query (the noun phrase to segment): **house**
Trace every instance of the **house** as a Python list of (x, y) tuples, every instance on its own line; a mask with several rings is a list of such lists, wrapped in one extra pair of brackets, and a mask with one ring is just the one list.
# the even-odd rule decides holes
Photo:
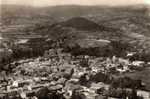
[(145, 62), (143, 61), (134, 61), (133, 60), (132, 65), (137, 66), (143, 66)]
[(18, 44), (22, 44), (22, 45), (27, 43), (28, 41), (28, 39), (21, 39), (17, 42), (15, 43)]
[(137, 53), (135, 52), (128, 52), (127, 55), (127, 57), (131, 57)]
[(130, 63), (129, 60), (121, 58), (118, 59), (119, 63), (121, 63), (123, 65), (128, 65)]
[(109, 97), (107, 98), (110, 99), (117, 99), (119, 98)]
[(145, 91), (141, 90), (137, 90), (137, 96), (141, 96), (145, 99), (150, 99), (150, 92)]

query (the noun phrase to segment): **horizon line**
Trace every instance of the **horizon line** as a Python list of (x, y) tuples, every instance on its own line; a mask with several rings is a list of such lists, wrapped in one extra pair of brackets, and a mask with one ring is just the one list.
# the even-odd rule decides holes
[(134, 6), (140, 6), (138, 5), (142, 6), (146, 6), (144, 7), (149, 6), (150, 6), (149, 4), (143, 4), (145, 3), (141, 4), (135, 4), (121, 5), (109, 5), (103, 4), (99, 4), (95, 5), (97, 4), (93, 5), (90, 5), (86, 4), (88, 5), (84, 4), (64, 4), (52, 5), (40, 6), (36, 5), (22, 4), (2, 4), (0, 3), (1, 6), (6, 6), (4, 5), (8, 6), (12, 6), (10, 5), (15, 6), (21, 6), (34, 7), (41, 7), (39, 8), (46, 7), (51, 7), (64, 6), (90, 6), (88, 7), (92, 6), (90, 7), (94, 6), (105, 7), (127, 7), (131, 6), (129, 7)]

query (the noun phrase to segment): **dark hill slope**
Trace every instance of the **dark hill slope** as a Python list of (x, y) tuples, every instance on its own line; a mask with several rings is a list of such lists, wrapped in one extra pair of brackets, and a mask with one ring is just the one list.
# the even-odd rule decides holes
[(102, 25), (100, 25), (94, 22), (83, 17), (76, 17), (72, 18), (66, 21), (60, 23), (58, 24), (64, 27), (70, 27), (78, 30), (93, 31), (118, 31), (114, 28), (112, 28), (106, 27)]
[(65, 21), (60, 22), (50, 25), (48, 25), (44, 24), (39, 27), (34, 28), (34, 32), (40, 34), (45, 35), (49, 35), (50, 37), (57, 38), (57, 39), (62, 36), (63, 37), (65, 37), (69, 35), (69, 37), (74, 36), (72, 37), (76, 37), (76, 39), (86, 38), (90, 37), (94, 38), (96, 37), (102, 39), (107, 39), (109, 40), (115, 38), (122, 39), (122, 37), (124, 37), (123, 31), (122, 31), (118, 28), (109, 27), (106, 25), (101, 24), (97, 24), (97, 23), (84, 17), (75, 17), (70, 19), (69, 19)]
[(85, 18), (81, 17), (76, 17), (74, 18), (73, 18), (64, 22), (60, 23), (62, 26), (66, 27), (70, 27), (80, 30), (99, 30), (104, 28), (105, 27), (101, 27), (97, 24)]

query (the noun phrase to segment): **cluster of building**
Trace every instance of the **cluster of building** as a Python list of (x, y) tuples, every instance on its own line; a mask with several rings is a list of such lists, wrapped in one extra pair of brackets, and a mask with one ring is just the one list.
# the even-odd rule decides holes
[[(1, 73), (0, 86), (0, 99), (120, 99), (116, 97), (112, 97), (110, 94), (110, 85), (103, 82), (100, 82), (90, 81), (90, 76), (94, 77), (95, 75), (99, 73), (106, 74), (110, 73), (113, 67), (114, 69), (120, 73), (130, 71), (129, 66), (134, 65), (135, 65), (135, 62), (129, 62), (128, 60), (120, 58), (115, 57), (115, 56), (111, 58), (98, 58), (87, 56), (82, 56), (72, 57), (70, 54), (66, 53), (62, 53), (62, 49), (56, 50), (52, 49), (47, 52), (46, 53), (44, 57), (40, 57), (35, 59), (29, 59), (17, 61), (16, 62), (9, 64), (14, 67), (9, 75), (8, 75), (4, 72)], [(81, 62), (85, 59), (87, 63), (85, 67), (81, 66)], [(144, 96), (143, 91), (139, 91), (138, 95)], [(146, 92), (146, 95), (144, 99), (149, 99), (149, 93), (147, 94)], [(84, 83), (84, 79), (86, 84), (87, 85), (82, 84), (82, 80)], [(128, 96), (126, 99), (130, 99)], [(136, 64), (137, 66), (140, 64)], [(80, 98), (78, 97), (76, 96), (80, 96)], [(72, 98), (75, 97), (77, 98)]]

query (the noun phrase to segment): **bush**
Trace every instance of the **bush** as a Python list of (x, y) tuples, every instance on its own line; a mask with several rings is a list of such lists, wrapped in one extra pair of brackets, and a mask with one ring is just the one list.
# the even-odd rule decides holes
[(111, 85), (112, 85), (113, 88), (136, 88), (137, 89), (142, 88), (141, 81), (142, 80), (135, 80), (131, 79), (128, 77), (124, 77), (122, 78), (114, 79)]
[(100, 72), (95, 75), (93, 75), (90, 77), (90, 81), (93, 81), (97, 83), (98, 82), (110, 83), (111, 81), (110, 77), (107, 75)]

